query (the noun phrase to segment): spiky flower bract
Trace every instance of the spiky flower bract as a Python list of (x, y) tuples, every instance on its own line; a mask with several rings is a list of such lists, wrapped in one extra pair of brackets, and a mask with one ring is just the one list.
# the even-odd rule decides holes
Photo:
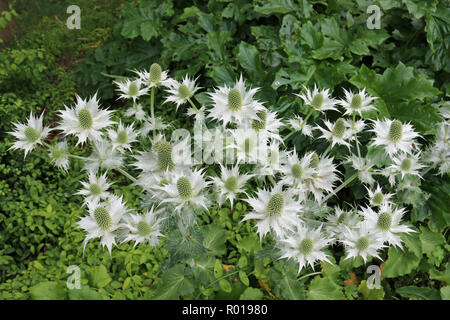
[(312, 179), (315, 173), (315, 169), (310, 166), (313, 155), (312, 153), (306, 153), (300, 160), (295, 148), (294, 150), (287, 154), (286, 163), (283, 165), (281, 170), (283, 174), (282, 182), (287, 185), (290, 186), (303, 188), (304, 181), (308, 179)]
[(299, 97), (303, 100), (305, 104), (312, 107), (316, 110), (322, 112), (329, 110), (337, 110), (336, 105), (337, 101), (330, 97), (329, 89), (319, 90), (315, 84), (312, 91), (305, 87), (306, 93), (304, 94), (294, 94)]
[(244, 189), (245, 183), (253, 176), (246, 174), (240, 174), (238, 165), (233, 166), (231, 169), (226, 168), (225, 166), (221, 165), (221, 177), (212, 177), (211, 179), (217, 190), (218, 204), (222, 205), (225, 200), (229, 200), (232, 208), (233, 207), (233, 203), (236, 198), (238, 194), (247, 194)]
[(113, 148), (111, 143), (108, 141), (103, 139), (93, 142), (93, 149), (91, 155), (86, 159), (85, 164), (85, 169), (88, 170), (97, 171), (101, 168), (102, 169), (109, 170), (119, 168), (123, 165), (123, 157), (117, 150)]
[(186, 75), (181, 82), (175, 81), (171, 82), (166, 90), (168, 95), (164, 103), (171, 102), (175, 104), (177, 110), (180, 105), (187, 103), (190, 98), (194, 95), (196, 91), (200, 89), (196, 84), (196, 79), (191, 79)]
[(291, 190), (283, 191), (283, 187), (282, 184), (278, 184), (270, 190), (261, 189), (256, 191), (256, 198), (249, 198), (244, 200), (249, 203), (253, 210), (245, 215), (242, 221), (252, 219), (256, 219), (257, 233), (259, 234), (261, 241), (263, 237), (271, 231), (273, 231), (277, 237), (281, 237), (285, 234), (286, 230), (292, 229), (299, 220), (297, 215), (302, 213), (302, 207), (299, 201), (295, 200)]
[(85, 237), (83, 251), (88, 241), (95, 238), (100, 238), (100, 242), (103, 247), (106, 246), (110, 254), (111, 254), (112, 245), (116, 245), (116, 230), (119, 228), (121, 219), (129, 211), (122, 201), (122, 197), (112, 196), (105, 201), (100, 203), (96, 202), (87, 202), (89, 215), (84, 217), (78, 222), (78, 226), (88, 233)]
[(110, 120), (112, 112), (106, 109), (100, 109), (99, 106), (96, 94), (90, 99), (84, 101), (81, 97), (77, 96), (77, 102), (74, 108), (71, 109), (66, 106), (66, 110), (59, 111), (59, 115), (62, 119), (59, 125), (54, 129), (61, 130), (66, 135), (75, 135), (78, 139), (77, 145), (85, 143), (87, 139), (94, 141), (100, 140), (102, 136), (102, 129), (103, 129), (115, 123)]
[(345, 245), (346, 249), (347, 255), (345, 259), (355, 258), (359, 256), (363, 258), (364, 262), (366, 262), (368, 257), (375, 257), (381, 260), (378, 251), (387, 246), (383, 245), (383, 240), (377, 236), (377, 234), (372, 230), (368, 228), (367, 224), (363, 223), (359, 223), (357, 227), (351, 229), (347, 227), (344, 232), (343, 240), (340, 241)]
[(161, 232), (161, 223), (162, 219), (158, 217), (156, 212), (152, 206), (149, 211), (148, 211), (143, 214), (130, 214), (124, 217), (122, 227), (126, 229), (122, 242), (134, 241), (134, 247), (141, 243), (147, 243), (153, 247), (157, 246), (159, 243), (159, 238), (164, 236)]
[(376, 211), (369, 207), (361, 208), (360, 214), (365, 218), (365, 222), (369, 230), (377, 234), (378, 237), (384, 242), (386, 242), (393, 246), (402, 248), (400, 234), (413, 232), (415, 231), (406, 226), (400, 224), (401, 219), (405, 212), (405, 208), (394, 208), (391, 203), (385, 203)]
[(368, 197), (371, 207), (380, 207), (384, 205), (386, 203), (390, 203), (390, 200), (393, 195), (394, 194), (383, 193), (382, 188), (377, 183), (377, 186), (375, 190), (373, 190), (367, 187), (366, 188), (368, 192)]
[(353, 135), (347, 126), (347, 122), (343, 118), (339, 118), (334, 124), (327, 120), (324, 120), (324, 123), (327, 129), (323, 128), (319, 126), (316, 126), (316, 129), (320, 130), (323, 134), (318, 138), (323, 138), (331, 142), (331, 147), (333, 147), (337, 144), (343, 145), (350, 149), (350, 145), (348, 141), (353, 140)]
[(410, 153), (412, 152), (413, 148), (414, 139), (420, 136), (415, 132), (411, 124), (404, 124), (397, 120), (386, 119), (385, 121), (374, 120), (374, 126), (372, 130), (370, 130), (376, 134), (376, 136), (373, 141), (373, 146), (383, 146), (387, 154), (391, 157), (399, 152)]
[(300, 273), (302, 269), (310, 265), (314, 270), (314, 264), (318, 261), (323, 261), (331, 263), (327, 256), (322, 250), (329, 244), (331, 240), (325, 237), (322, 231), (322, 224), (316, 229), (311, 229), (300, 223), (296, 225), (295, 231), (289, 233), (284, 237), (280, 241), (281, 258), (292, 259), (300, 266), (298, 272)]
[(392, 171), (400, 173), (403, 180), (405, 175), (413, 175), (417, 176), (421, 178), (419, 170), (425, 166), (419, 163), (420, 152), (415, 154), (410, 154), (402, 153), (397, 156), (392, 158), (393, 164), (388, 168)]
[(138, 121), (144, 121), (146, 118), (146, 114), (144, 110), (143, 109), (141, 104), (135, 103), (133, 106), (127, 109), (124, 115), (126, 117), (136, 117), (134, 118)]
[(51, 130), (50, 128), (43, 126), (43, 112), (39, 118), (35, 117), (30, 111), (30, 116), (26, 124), (21, 124), (13, 123), (16, 129), (12, 132), (8, 133), (12, 135), (17, 139), (10, 148), (12, 150), (20, 149), (24, 150), (24, 157), (26, 157), (27, 153), (34, 149), (37, 145), (42, 143), (46, 138)]
[(377, 98), (366, 95), (365, 89), (362, 90), (356, 93), (351, 92), (344, 89), (345, 96), (345, 100), (339, 100), (338, 102), (345, 110), (344, 115), (352, 115), (358, 113), (361, 117), (363, 112), (367, 112), (376, 108), (372, 105), (371, 106), (372, 101)]
[(89, 171), (88, 174), (88, 182), (81, 181), (80, 183), (83, 185), (83, 189), (79, 190), (76, 194), (84, 196), (84, 203), (91, 203), (98, 202), (102, 200), (107, 199), (110, 195), (108, 189), (112, 186), (108, 182), (106, 178), (106, 171), (103, 175), (97, 176), (97, 172)]
[(131, 150), (131, 144), (137, 141), (137, 136), (139, 135), (135, 132), (133, 127), (134, 123), (128, 126), (124, 126), (121, 121), (120, 121), (118, 126), (116, 130), (108, 129), (108, 136), (112, 143), (112, 147), (119, 150), (121, 153), (125, 149)]
[(333, 162), (333, 159), (325, 156), (319, 156), (314, 152), (311, 157), (310, 165), (315, 171), (312, 177), (305, 180), (305, 189), (313, 194), (316, 201), (321, 201), (324, 195), (324, 192), (332, 192), (334, 185), (339, 179), (336, 173), (336, 167)]
[(150, 67), (148, 71), (147, 70), (139, 71), (135, 70), (134, 72), (137, 74), (139, 79), (141, 80), (142, 84), (148, 88), (163, 86), (167, 87), (171, 85), (175, 80), (168, 77), (168, 70), (163, 71), (160, 65), (154, 62)]
[(254, 120), (258, 120), (257, 112), (265, 109), (264, 106), (258, 101), (252, 98), (259, 89), (260, 88), (255, 88), (247, 90), (242, 75), (232, 88), (226, 85), (222, 87), (218, 87), (213, 93), (208, 93), (213, 103), (213, 107), (209, 111), (208, 117), (216, 120), (222, 122), (224, 126), (232, 122), (233, 123), (241, 124), (250, 123)]
[(148, 93), (149, 88), (147, 87), (143, 87), (143, 83), (140, 79), (130, 80), (132, 79), (128, 79), (124, 81), (117, 81), (113, 82), (117, 85), (117, 89), (120, 93), (119, 98), (122, 99), (132, 99), (134, 103), (140, 96), (145, 95)]
[(52, 162), (55, 166), (60, 168), (66, 171), (68, 170), (69, 162), (69, 154), (68, 145), (66, 141), (61, 141), (56, 144), (49, 149), (49, 156)]
[(301, 132), (302, 134), (306, 136), (311, 137), (313, 136), (312, 133), (313, 128), (309, 125), (306, 122), (301, 116), (298, 115), (293, 118), (294, 119), (289, 119), (288, 122), (292, 129), (295, 131)]

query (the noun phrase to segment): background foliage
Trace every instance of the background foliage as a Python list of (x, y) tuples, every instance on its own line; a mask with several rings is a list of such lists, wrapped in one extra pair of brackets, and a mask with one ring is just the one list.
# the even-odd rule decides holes
[[(437, 177), (432, 170), (421, 180), (410, 180), (397, 187), (398, 197), (408, 206), (408, 217), (418, 232), (404, 238), (406, 251), (390, 248), (383, 256), (381, 289), (371, 290), (366, 285), (368, 264), (380, 262), (343, 261), (341, 248), (333, 247), (336, 265), (324, 263), (312, 273), (303, 270), (299, 276), (295, 265), (275, 259), (268, 239), (263, 250), (251, 222), (239, 223), (248, 208), (239, 202), (234, 209), (213, 207), (203, 218), (197, 231), (188, 242), (176, 233), (168, 235), (160, 248), (122, 246), (110, 255), (95, 243), (88, 245), (83, 256), (82, 245), (84, 234), (74, 225), (85, 211), (80, 206), (81, 198), (73, 195), (80, 186), (78, 181), (86, 177), (76, 162), (68, 174), (53, 170), (43, 150), (33, 153), (24, 160), (20, 153), (8, 151), (12, 139), (4, 132), (11, 130), (11, 121), (22, 121), (31, 111), (38, 113), (45, 111), (46, 122), (57, 121), (54, 111), (72, 103), (75, 93), (85, 96), (98, 92), (104, 104), (121, 111), (122, 104), (115, 100), (111, 79), (101, 73), (131, 75), (131, 70), (148, 68), (154, 61), (171, 70), (171, 75), (179, 79), (187, 73), (198, 77), (202, 87), (232, 83), (241, 73), (254, 86), (261, 87), (258, 98), (285, 117), (305, 111), (304, 106), (292, 95), (304, 85), (331, 88), (334, 96), (342, 96), (342, 88), (366, 88), (371, 95), (378, 96), (377, 112), (368, 117), (393, 117), (412, 123), (422, 136), (423, 145), (431, 144), (436, 122), (441, 120), (438, 110), (440, 104), (447, 103), (450, 90), (449, 80), (450, 12), (447, 1), (395, 0), (366, 1), (362, 0), (307, 1), (303, 0), (223, 1), (117, 1), (39, 1), (39, 5), (17, 0), (12, 2), (20, 26), (15, 39), (0, 51), (0, 250), (0, 299), (176, 299), (180, 298), (241, 299), (450, 299), (450, 272), (448, 234), (450, 219), (449, 176)], [(65, 24), (67, 7), (70, 3), (79, 5), (82, 11), (82, 29), (69, 31)], [(381, 30), (368, 30), (366, 7), (376, 3), (382, 10)], [(66, 290), (67, 268), (71, 265), (81, 266), (82, 289)], [(126, 186), (127, 181), (121, 180), (113, 187), (132, 207), (139, 199), (139, 190)], [(299, 152), (312, 149), (323, 150), (326, 145), (294, 135), (290, 141)], [(365, 194), (354, 184), (340, 193), (340, 202), (364, 201)], [(166, 108), (157, 110), (174, 126), (185, 125), (174, 112)], [(350, 168), (341, 168), (347, 177), (353, 173)], [(198, 100), (205, 104), (206, 96), (199, 95)], [(333, 155), (339, 158), (339, 150)]]

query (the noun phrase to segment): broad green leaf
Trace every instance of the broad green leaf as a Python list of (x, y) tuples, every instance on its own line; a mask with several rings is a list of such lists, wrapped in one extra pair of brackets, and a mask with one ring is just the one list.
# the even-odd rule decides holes
[(415, 254), (409, 251), (404, 252), (398, 248), (390, 247), (388, 251), (388, 258), (384, 267), (382, 271), (382, 276), (385, 278), (392, 278), (407, 274), (416, 268), (419, 264), (421, 258), (416, 256)]
[(239, 278), (242, 283), (247, 286), (249, 286), (249, 280), (247, 275), (244, 271), (240, 270), (242, 271), (239, 271)]
[(324, 278), (317, 276), (311, 281), (308, 291), (308, 300), (345, 300), (345, 297), (343, 293), (342, 288), (331, 281), (327, 278)]
[(223, 274), (223, 269), (222, 264), (220, 260), (216, 259), (214, 267), (214, 275), (216, 279), (221, 277)]
[(416, 19), (419, 19), (425, 15), (430, 14), (436, 11), (437, 1), (438, 0), (429, 0), (425, 1), (421, 0), (402, 0), (402, 1), (406, 6), (408, 10), (411, 14), (413, 14)]
[(435, 269), (431, 269), (430, 272), (430, 279), (432, 279), (445, 282), (448, 285), (450, 285), (450, 262), (447, 262), (446, 266), (444, 271), (439, 271)]
[(232, 289), (231, 285), (229, 281), (225, 279), (223, 279), (219, 281), (219, 285), (222, 290), (228, 293), (229, 293), (233, 290)]
[(42, 282), (30, 288), (30, 295), (33, 300), (63, 300), (67, 299), (67, 291), (55, 282)]
[(383, 298), (385, 294), (383, 287), (379, 286), (381, 287), (379, 289), (373, 288), (375, 289), (370, 289), (368, 288), (366, 280), (362, 280), (358, 288), (358, 292), (362, 295), (364, 300), (383, 300)]
[(226, 248), (225, 243), (226, 239), (225, 234), (225, 230), (220, 226), (216, 224), (210, 224), (202, 227), (204, 239), (203, 237), (203, 244), (213, 255), (220, 256), (226, 253)]
[(111, 277), (110, 277), (106, 268), (103, 264), (98, 266), (94, 266), (89, 272), (89, 282), (91, 287), (100, 288), (102, 288), (111, 282)]
[(264, 295), (262, 291), (258, 289), (249, 287), (250, 288), (245, 289), (245, 291), (241, 294), (240, 299), (241, 300), (260, 300), (262, 299)]
[(254, 46), (244, 42), (241, 42), (239, 45), (238, 60), (241, 66), (247, 71), (251, 78), (255, 80), (259, 78), (261, 82), (264, 78), (265, 74), (262, 67), (258, 50)]
[(239, 242), (237, 244), (238, 249), (243, 250), (249, 253), (254, 253), (259, 250), (261, 249), (261, 247), (260, 240), (256, 234), (253, 233), (245, 237)]
[(88, 287), (81, 287), (80, 289), (76, 289), (68, 290), (69, 298), (71, 300), (103, 300), (103, 297), (96, 291)]
[(450, 300), (450, 286), (445, 286), (440, 289), (440, 292), (442, 300)]
[(423, 300), (440, 300), (440, 296), (439, 291), (433, 288), (423, 287), (410, 286), (407, 286), (396, 289), (396, 293), (397, 293), (403, 297), (416, 299)]
[(156, 300), (166, 300), (179, 299), (179, 297), (194, 292), (194, 285), (191, 279), (187, 278), (185, 275), (185, 267), (179, 264), (165, 271), (162, 276), (162, 284), (158, 289), (153, 299)]
[(261, 6), (255, 6), (254, 9), (255, 11), (265, 15), (282, 14), (284, 14), (292, 12), (296, 12), (299, 8), (292, 0), (269, 0), (264, 2), (265, 3)]
[(436, 246), (440, 246), (446, 243), (445, 238), (442, 234), (441, 234), (430, 231), (428, 228), (421, 226), (420, 229), (421, 233), (420, 234), (420, 239), (422, 246), (422, 252), (430, 256), (435, 248)]

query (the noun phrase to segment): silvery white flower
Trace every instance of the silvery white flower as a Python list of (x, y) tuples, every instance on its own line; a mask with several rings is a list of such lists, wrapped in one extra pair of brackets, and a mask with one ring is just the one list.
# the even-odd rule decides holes
[[(273, 176), (282, 171), (282, 166), (286, 160), (286, 152), (280, 148), (280, 141), (276, 140), (271, 140), (266, 149), (265, 147), (266, 153), (262, 150), (261, 155), (258, 159), (257, 165), (255, 169), (256, 174), (260, 179), (266, 176)], [(262, 149), (260, 144), (258, 149)]]
[(360, 221), (359, 217), (351, 211), (344, 210), (337, 206), (334, 209), (334, 214), (329, 214), (327, 217), (328, 223), (326, 226), (326, 230), (329, 235), (334, 239), (339, 240), (343, 239), (343, 234), (346, 228), (352, 229), (357, 226)]
[(181, 82), (173, 80), (165, 91), (169, 94), (164, 103), (173, 102), (176, 106), (176, 111), (180, 105), (184, 104), (194, 95), (196, 91), (200, 89), (196, 84), (196, 79), (191, 79), (186, 75)]
[(22, 149), (24, 150), (24, 158), (26, 157), (27, 153), (34, 149), (37, 145), (42, 143), (46, 138), (51, 130), (50, 128), (43, 126), (43, 112), (39, 118), (35, 117), (30, 111), (30, 116), (26, 124), (22, 124), (12, 123), (15, 127), (13, 132), (8, 133), (12, 135), (17, 139), (9, 149), (11, 150)]
[(393, 204), (386, 202), (376, 211), (369, 207), (366, 208), (362, 207), (360, 213), (365, 219), (365, 223), (367, 223), (367, 228), (378, 236), (383, 242), (387, 242), (391, 245), (402, 248), (400, 234), (405, 233), (416, 232), (405, 225), (400, 225), (401, 218), (405, 212), (405, 208), (393, 208)]
[(203, 107), (199, 108), (198, 111), (196, 110), (192, 107), (188, 108), (187, 112), (186, 112), (188, 116), (194, 116), (195, 120), (196, 121), (203, 122), (205, 119), (206, 118), (205, 113), (205, 108)]
[(111, 194), (107, 191), (112, 185), (107, 181), (106, 176), (106, 171), (103, 175), (97, 176), (97, 172), (89, 171), (88, 174), (88, 182), (81, 181), (82, 186), (83, 184), (83, 189), (79, 190), (76, 194), (84, 196), (84, 203), (91, 203), (98, 202), (103, 199), (107, 199)]
[(297, 215), (302, 213), (302, 207), (298, 200), (294, 199), (292, 191), (289, 189), (285, 191), (282, 190), (282, 184), (277, 184), (270, 190), (261, 189), (256, 191), (256, 198), (245, 199), (245, 201), (249, 203), (253, 210), (245, 215), (242, 221), (253, 219), (257, 220), (256, 224), (258, 233), (262, 242), (263, 236), (271, 231), (274, 231), (277, 237), (281, 237), (285, 234), (286, 230), (292, 229), (295, 224), (299, 221)]
[(252, 129), (238, 128), (239, 129), (229, 130), (233, 138), (233, 142), (224, 148), (236, 150), (237, 163), (257, 163), (263, 160), (268, 151), (267, 143), (268, 139), (267, 135), (263, 132), (256, 132)]
[(425, 166), (421, 164), (420, 165), (419, 160), (420, 152), (415, 154), (410, 154), (402, 153), (397, 156), (392, 158), (393, 164), (388, 168), (392, 171), (401, 173), (402, 180), (406, 174), (414, 175), (421, 178), (419, 170)]
[(103, 247), (106, 246), (110, 254), (111, 254), (112, 245), (116, 245), (116, 231), (120, 225), (120, 221), (125, 214), (127, 214), (128, 210), (122, 201), (122, 197), (110, 196), (107, 201), (98, 203), (96, 202), (88, 202), (88, 209), (89, 215), (84, 217), (78, 222), (78, 226), (88, 233), (84, 241), (83, 251), (84, 250), (88, 241), (95, 238), (100, 238), (100, 242)]
[(347, 257), (346, 255), (345, 260), (355, 257), (361, 256), (366, 263), (368, 257), (375, 257), (381, 260), (378, 251), (386, 247), (381, 239), (364, 223), (360, 223), (357, 228), (350, 229), (347, 226), (344, 232), (343, 238), (344, 239), (340, 241), (345, 245), (346, 249)]
[(175, 206), (175, 210), (179, 213), (186, 207), (195, 208), (201, 208), (208, 210), (209, 201), (206, 196), (206, 189), (210, 182), (205, 181), (204, 173), (203, 169), (193, 170), (183, 169), (167, 172), (165, 176), (166, 183), (156, 187), (156, 188), (164, 192), (161, 199), (158, 199), (163, 203), (167, 203)]
[(440, 175), (444, 175), (450, 172), (450, 121), (444, 121), (440, 123), (439, 122), (436, 134), (436, 139), (434, 143), (428, 151), (426, 155), (426, 161), (430, 163), (434, 167), (438, 167)]
[(309, 125), (306, 122), (301, 116), (298, 115), (293, 118), (294, 119), (289, 119), (288, 122), (292, 128), (293, 130), (301, 132), (303, 135), (311, 137), (313, 136), (312, 134), (312, 130), (313, 128)]
[(370, 130), (376, 134), (376, 136), (373, 141), (373, 146), (384, 146), (387, 154), (391, 157), (399, 152), (411, 153), (413, 149), (414, 139), (420, 136), (413, 130), (412, 125), (408, 124), (403, 124), (398, 120), (393, 120), (387, 119), (383, 121), (374, 120), (374, 128)]
[(134, 241), (134, 247), (141, 243), (147, 243), (153, 247), (157, 246), (159, 243), (159, 238), (164, 236), (161, 232), (161, 223), (162, 219), (157, 217), (156, 212), (152, 206), (149, 211), (144, 214), (129, 214), (124, 217), (122, 225), (125, 229), (126, 233), (122, 242)]
[(339, 100), (338, 103), (345, 108), (345, 115), (351, 115), (357, 112), (361, 117), (363, 112), (367, 112), (376, 108), (372, 105), (371, 106), (372, 101), (377, 98), (365, 94), (365, 89), (356, 93), (351, 92), (344, 89), (345, 96), (345, 100)]
[(70, 109), (66, 106), (66, 110), (59, 111), (59, 115), (62, 119), (60, 124), (55, 129), (63, 131), (64, 134), (69, 135), (76, 135), (78, 139), (77, 145), (85, 143), (88, 138), (93, 141), (101, 140), (102, 133), (101, 130), (115, 123), (109, 119), (113, 111), (99, 109), (98, 99), (97, 101), (96, 93), (92, 98), (87, 101), (82, 99), (77, 95), (77, 102), (75, 108)]
[(257, 112), (258, 119), (254, 119), (251, 124), (251, 128), (257, 132), (265, 133), (269, 138), (278, 140), (282, 142), (283, 141), (280, 136), (278, 130), (284, 124), (277, 118), (277, 114), (265, 108)]
[(316, 129), (320, 130), (323, 134), (318, 138), (323, 138), (331, 142), (331, 147), (334, 147), (335, 144), (343, 145), (350, 149), (350, 144), (346, 141), (350, 141), (354, 139), (352, 133), (347, 127), (347, 123), (344, 118), (339, 118), (334, 124), (327, 120), (324, 120), (324, 123), (327, 129), (323, 128), (319, 126), (316, 126)]
[(57, 143), (56, 146), (52, 146), (49, 150), (49, 156), (53, 164), (58, 167), (66, 171), (68, 170), (69, 162), (69, 153), (68, 146), (66, 141), (62, 141)]
[(212, 93), (208, 93), (213, 103), (213, 107), (209, 111), (208, 117), (215, 119), (222, 122), (224, 126), (231, 122), (239, 124), (249, 123), (253, 120), (258, 120), (257, 112), (264, 109), (264, 106), (258, 101), (252, 98), (259, 89), (260, 88), (255, 88), (247, 90), (246, 89), (242, 75), (232, 88), (227, 86), (219, 87)]
[(134, 123), (128, 126), (124, 126), (120, 120), (117, 130), (109, 129), (107, 130), (110, 141), (111, 140), (113, 148), (118, 149), (121, 153), (125, 149), (131, 150), (131, 144), (136, 141), (138, 136), (137, 132), (135, 132), (133, 127)]
[(115, 149), (109, 141), (103, 139), (94, 142), (92, 152), (85, 162), (85, 169), (87, 170), (98, 171), (100, 168), (108, 170), (119, 168), (121, 167), (123, 162), (123, 158), (121, 154)]
[(132, 107), (128, 108), (124, 115), (126, 117), (135, 117), (137, 121), (144, 121), (146, 118), (146, 114), (143, 109), (141, 104), (135, 103)]
[(393, 195), (394, 194), (383, 193), (382, 189), (377, 183), (377, 187), (373, 192), (370, 188), (366, 187), (366, 188), (368, 192), (368, 197), (370, 204), (371, 207), (380, 207), (384, 204), (386, 203), (390, 203), (390, 199)]
[(330, 242), (332, 240), (325, 237), (322, 231), (322, 225), (315, 229), (309, 229), (301, 223), (297, 224), (295, 232), (290, 233), (280, 240), (280, 245), (281, 255), (280, 259), (285, 258), (294, 260), (299, 266), (299, 273), (304, 267), (311, 266), (314, 270), (314, 264), (318, 261), (323, 261), (331, 263), (326, 254), (322, 251)]
[(371, 169), (374, 164), (372, 160), (367, 158), (357, 156), (353, 154), (347, 158), (346, 161), (348, 163), (356, 170), (358, 171), (358, 179), (363, 183), (364, 183), (368, 184), (372, 186), (375, 181), (372, 175), (375, 173), (371, 171)]
[(315, 84), (312, 91), (305, 87), (306, 93), (304, 94), (294, 94), (299, 97), (304, 101), (305, 105), (311, 106), (316, 110), (323, 112), (327, 110), (337, 110), (336, 105), (337, 101), (329, 96), (329, 89), (319, 90)]
[(168, 77), (168, 71), (163, 71), (160, 65), (154, 62), (150, 67), (149, 71), (144, 70), (142, 71), (134, 71), (142, 82), (145, 87), (149, 88), (163, 86), (167, 87), (171, 85), (175, 80)]
[(143, 127), (139, 130), (139, 132), (140, 136), (145, 137), (150, 133), (148, 132), (155, 130), (162, 131), (168, 128), (169, 126), (168, 124), (164, 123), (163, 119), (160, 117), (155, 117), (154, 120), (152, 118), (148, 118), (144, 119)]
[(138, 78), (139, 79), (133, 79), (135, 80), (128, 79), (124, 81), (114, 81), (114, 84), (116, 84), (120, 93), (119, 98), (124, 99), (132, 99), (134, 103), (140, 96), (145, 95), (148, 93), (149, 88), (147, 87), (143, 87), (143, 85), (142, 81)]
[(324, 196), (324, 192), (333, 192), (334, 183), (338, 181), (339, 179), (336, 173), (336, 167), (333, 163), (333, 159), (326, 157), (319, 157), (314, 151), (311, 158), (311, 167), (316, 170), (312, 178), (305, 180), (305, 189), (313, 194), (316, 201), (320, 202)]
[(236, 165), (230, 169), (227, 168), (221, 164), (221, 177), (211, 177), (211, 179), (216, 188), (218, 195), (218, 204), (222, 205), (224, 201), (228, 199), (230, 201), (231, 207), (233, 207), (233, 203), (236, 198), (238, 194), (247, 194), (243, 188), (245, 184), (252, 176), (247, 174), (239, 174), (239, 167), (240, 166)]
[(309, 153), (305, 154), (300, 160), (296, 151), (294, 147), (294, 150), (288, 153), (287, 156), (286, 163), (282, 167), (282, 172), (284, 176), (281, 181), (286, 185), (295, 187), (299, 185), (302, 189), (303, 182), (307, 179), (312, 179), (316, 170), (310, 166), (313, 154)]

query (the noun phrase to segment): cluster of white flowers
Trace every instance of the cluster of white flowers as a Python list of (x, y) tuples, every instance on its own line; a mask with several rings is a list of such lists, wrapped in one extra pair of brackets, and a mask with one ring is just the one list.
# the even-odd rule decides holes
[[(110, 252), (117, 239), (121, 242), (147, 243), (155, 247), (164, 231), (164, 220), (169, 217), (178, 220), (178, 225), (184, 229), (196, 223), (196, 215), (204, 213), (215, 204), (232, 206), (238, 201), (246, 201), (252, 209), (241, 219), (254, 221), (261, 240), (270, 234), (276, 242), (280, 258), (292, 259), (298, 263), (299, 271), (320, 261), (330, 261), (325, 250), (330, 245), (342, 244), (347, 252), (346, 257), (379, 258), (380, 250), (390, 245), (402, 247), (401, 234), (415, 232), (400, 221), (406, 210), (393, 202), (393, 195), (376, 186), (374, 176), (387, 177), (391, 186), (408, 175), (421, 176), (421, 171), (425, 166), (417, 139), (418, 135), (410, 124), (390, 119), (366, 121), (362, 117), (365, 112), (376, 109), (372, 103), (375, 99), (364, 90), (357, 92), (345, 91), (345, 99), (338, 100), (331, 97), (329, 89), (304, 89), (304, 93), (297, 95), (310, 110), (305, 116), (297, 115), (286, 121), (281, 121), (277, 114), (255, 98), (259, 88), (249, 88), (241, 76), (232, 86), (220, 86), (209, 92), (210, 104), (197, 108), (193, 100), (198, 90), (197, 79), (186, 77), (180, 81), (169, 78), (168, 73), (155, 63), (146, 71), (135, 71), (138, 77), (115, 81), (120, 98), (132, 103), (124, 116), (132, 119), (130, 125), (112, 121), (113, 111), (100, 108), (96, 95), (86, 101), (77, 96), (76, 106), (59, 112), (61, 122), (54, 129), (43, 126), (43, 116), (36, 118), (31, 114), (27, 124), (16, 124), (13, 134), (17, 139), (12, 148), (25, 150), (25, 155), (39, 144), (49, 148), (49, 156), (57, 167), (68, 170), (70, 158), (82, 159), (89, 177), (77, 194), (82, 195), (89, 214), (80, 220), (79, 226), (88, 233), (85, 242), (98, 237)], [(232, 150), (236, 156), (235, 164), (220, 163), (216, 174), (208, 175), (207, 165), (191, 161), (191, 139), (169, 140), (164, 131), (171, 127), (155, 114), (155, 89), (163, 89), (166, 95), (163, 103), (176, 112), (184, 105), (188, 105), (187, 113), (198, 127), (210, 127), (220, 123), (218, 132), (231, 137), (231, 141), (223, 146), (224, 151)], [(121, 198), (110, 191), (111, 185), (107, 178), (108, 170), (115, 170), (130, 179), (135, 186), (140, 186), (152, 201), (143, 203), (139, 213), (128, 208)], [(367, 203), (346, 210), (328, 205), (328, 200), (355, 179), (359, 179), (361, 190), (367, 190)], [(447, 133), (449, 124), (447, 114), (439, 128), (434, 147), (427, 153), (429, 162), (438, 167), (441, 173), (448, 172), (449, 154)], [(321, 154), (313, 150), (299, 154), (295, 148), (288, 150), (285, 145), (288, 137), (294, 134), (302, 134), (312, 139), (317, 131), (316, 139), (327, 139), (329, 148)], [(71, 154), (67, 136), (76, 136), (78, 145), (90, 145), (92, 150), (88, 158)], [(373, 135), (368, 147), (376, 151), (373, 156), (362, 156), (358, 138), (363, 133)], [(347, 152), (345, 160), (340, 163), (331, 154), (331, 149), (345, 145)], [(337, 167), (348, 163), (356, 172), (345, 180)], [(59, 131), (63, 139), (59, 142), (44, 142), (50, 130)], [(316, 110), (323, 116), (323, 126), (313, 125), (309, 119)], [(127, 172), (126, 167), (129, 162), (139, 173), (137, 179)], [(333, 122), (325, 118), (329, 110), (333, 116), (340, 112), (342, 116)], [(150, 94), (150, 107), (148, 111), (143, 99)], [(290, 128), (290, 133), (283, 138), (278, 132)], [(136, 151), (136, 147), (151, 144), (147, 150)], [(328, 216), (316, 215), (317, 211), (327, 212)], [(257, 185), (264, 187), (254, 190)]]

